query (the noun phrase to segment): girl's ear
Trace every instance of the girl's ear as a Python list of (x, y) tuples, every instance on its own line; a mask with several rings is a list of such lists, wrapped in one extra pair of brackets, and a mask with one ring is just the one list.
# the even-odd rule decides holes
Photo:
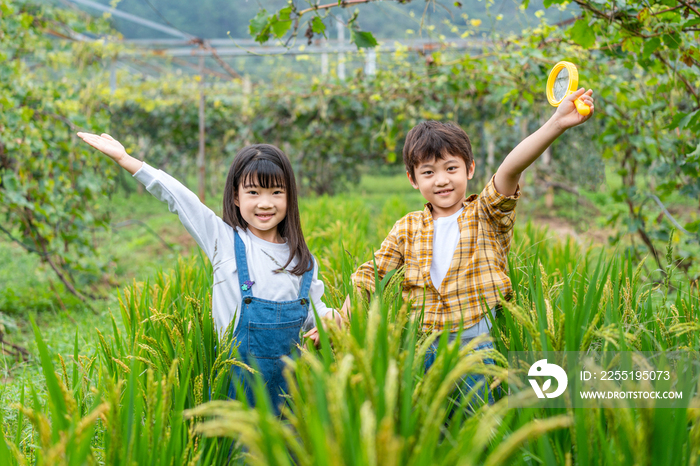
[(233, 200), (235, 206), (240, 207), (239, 202), (237, 189), (234, 193)]

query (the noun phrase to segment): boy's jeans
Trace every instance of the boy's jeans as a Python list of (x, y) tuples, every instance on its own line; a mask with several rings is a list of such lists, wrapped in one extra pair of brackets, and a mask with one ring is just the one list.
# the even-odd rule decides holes
[[(458, 388), (456, 398), (457, 404), (462, 395), (470, 392), (477, 384), (481, 384), (482, 389), (486, 389), (489, 404), (494, 404), (494, 399), (486, 380), (482, 374), (467, 374)], [(460, 349), (465, 346), (476, 337), (485, 333), (489, 333), (492, 325), (487, 316), (484, 316), (478, 323), (462, 331), (460, 337)], [(427, 372), (434, 362), (436, 358), (437, 348), (439, 342), (436, 339), (426, 353), (425, 362), (425, 371)], [(493, 344), (489, 341), (481, 344), (475, 347), (475, 351), (486, 349), (494, 349)], [(457, 332), (452, 332), (449, 336), (449, 343), (453, 342), (457, 336)], [(484, 358), (484, 364), (495, 364), (494, 360), (490, 358)], [(491, 310), (492, 319), (495, 320), (495, 308)], [(470, 401), (468, 410), (473, 411), (472, 401)], [(483, 397), (478, 395), (481, 401)], [(482, 403), (476, 403), (477, 406)], [(483, 390), (479, 391), (483, 394)]]

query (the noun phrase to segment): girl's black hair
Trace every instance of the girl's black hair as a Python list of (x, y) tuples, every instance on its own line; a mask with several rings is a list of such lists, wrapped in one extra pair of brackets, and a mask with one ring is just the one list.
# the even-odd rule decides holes
[(239, 227), (246, 230), (248, 225), (241, 215), (239, 207), (233, 202), (237, 199), (239, 185), (247, 186), (255, 180), (261, 188), (283, 187), (287, 195), (287, 207), (286, 216), (277, 226), (280, 236), (285, 238), (289, 247), (290, 255), (282, 269), (286, 268), (296, 256), (298, 260), (296, 266), (290, 271), (296, 275), (300, 275), (313, 268), (312, 256), (305, 242), (302, 232), (298, 204), (295, 177), (288, 157), (277, 147), (267, 144), (256, 144), (243, 148), (235, 157), (227, 176), (223, 201), (223, 220), (233, 228)]

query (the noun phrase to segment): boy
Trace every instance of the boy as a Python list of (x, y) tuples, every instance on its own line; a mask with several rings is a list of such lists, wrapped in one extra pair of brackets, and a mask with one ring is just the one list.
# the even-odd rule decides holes
[[(451, 342), (461, 329), (461, 346), (482, 334), (490, 332), (490, 319), (484, 315), (483, 301), (493, 313), (501, 295), (506, 296), (512, 292), (507, 266), (507, 260), (515, 217), (515, 207), (520, 195), (518, 183), (521, 173), (539, 157), (549, 145), (567, 129), (585, 122), (593, 113), (592, 89), (585, 92), (583, 88), (565, 98), (549, 121), (518, 145), (506, 158), (481, 193), (466, 198), (467, 186), (474, 173), (475, 165), (468, 135), (455, 125), (431, 121), (421, 122), (408, 133), (403, 153), (409, 183), (428, 201), (423, 211), (410, 213), (398, 221), (374, 255), (380, 279), (393, 269), (406, 266), (403, 287), (404, 301), (413, 303), (411, 313), (418, 314), (424, 309), (424, 330), (449, 330)], [(374, 291), (374, 261), (369, 261), (359, 267), (352, 277), (353, 283), (359, 290)], [(589, 116), (581, 116), (573, 103), (578, 97), (591, 108)], [(350, 303), (349, 296), (340, 312), (343, 317), (348, 317)], [(434, 351), (427, 356), (426, 371), (435, 359)], [(317, 342), (316, 329), (306, 334)], [(476, 348), (493, 348), (492, 343), (488, 342)]]

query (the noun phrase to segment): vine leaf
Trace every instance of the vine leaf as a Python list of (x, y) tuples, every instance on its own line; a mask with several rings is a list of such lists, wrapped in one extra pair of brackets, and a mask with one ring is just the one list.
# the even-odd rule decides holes
[(569, 34), (572, 40), (579, 45), (584, 48), (588, 48), (592, 47), (595, 43), (595, 34), (591, 27), (588, 24), (586, 18), (583, 19), (579, 19), (575, 24), (569, 31)]
[(376, 47), (378, 43), (374, 37), (371, 32), (355, 30), (356, 29), (350, 29), (351, 38), (351, 42), (355, 44), (359, 48), (372, 48)]
[(258, 12), (256, 16), (251, 19), (249, 23), (249, 32), (251, 36), (254, 36), (254, 38), (257, 42), (262, 43), (266, 42), (269, 38), (269, 27), (270, 19), (267, 14), (267, 10), (263, 9)]
[(313, 33), (318, 34), (324, 34), (326, 30), (326, 27), (322, 20), (319, 16), (315, 16), (311, 23), (311, 26)]
[(270, 27), (274, 36), (277, 38), (281, 38), (288, 32), (292, 25), (292, 21), (290, 17), (292, 12), (292, 7), (290, 6), (279, 10), (277, 16), (270, 18)]

